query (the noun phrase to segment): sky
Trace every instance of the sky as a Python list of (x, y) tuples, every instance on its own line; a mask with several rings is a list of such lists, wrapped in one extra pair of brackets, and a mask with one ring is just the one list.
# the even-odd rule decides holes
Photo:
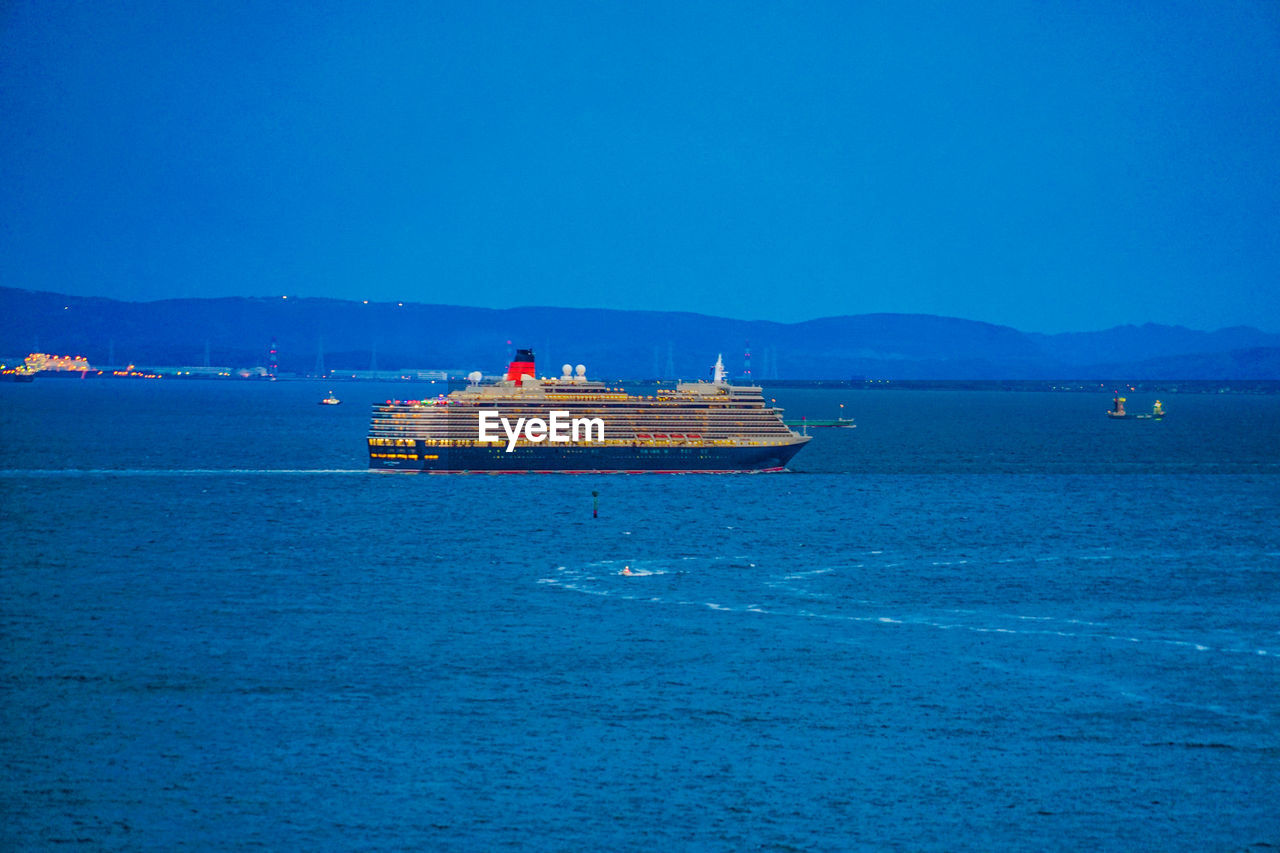
[(1209, 329), (1242, 324), (1280, 332), (1280, 2), (1001, 2), (559, 2), (83, 2), (8, 0), (0, 4), (0, 286), (123, 299), (284, 295), (514, 307), (533, 305), (671, 310), (784, 322), (874, 311), (965, 317), (1037, 332), (1084, 331), (1146, 321)]

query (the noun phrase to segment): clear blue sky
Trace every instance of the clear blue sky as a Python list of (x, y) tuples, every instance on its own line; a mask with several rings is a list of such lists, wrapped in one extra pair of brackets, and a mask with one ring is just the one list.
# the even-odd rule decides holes
[(1086, 330), (1149, 321), (1210, 328), (1243, 323), (1280, 331), (1280, 2), (784, 2), (226, 3), (7, 1), (0, 16), (0, 285), (129, 299), (283, 294), (511, 307), (530, 304), (679, 310), (780, 321), (869, 312), (920, 312), (986, 320), (1032, 331)]

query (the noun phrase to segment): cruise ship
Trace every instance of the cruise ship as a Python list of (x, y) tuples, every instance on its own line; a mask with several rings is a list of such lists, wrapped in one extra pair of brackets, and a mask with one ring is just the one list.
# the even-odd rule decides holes
[(533, 350), (520, 349), (509, 366), (505, 378), (484, 384), (474, 372), (467, 387), (433, 400), (389, 401), (374, 406), (368, 438), (369, 468), (436, 473), (455, 472), (517, 473), (538, 472), (614, 473), (712, 473), (781, 471), (810, 438), (792, 431), (782, 420), (780, 409), (766, 405), (761, 388), (729, 384), (721, 358), (717, 358), (712, 381), (681, 382), (672, 390), (657, 390), (652, 396), (634, 395), (587, 378), (584, 365), (564, 365), (560, 377), (537, 379)]

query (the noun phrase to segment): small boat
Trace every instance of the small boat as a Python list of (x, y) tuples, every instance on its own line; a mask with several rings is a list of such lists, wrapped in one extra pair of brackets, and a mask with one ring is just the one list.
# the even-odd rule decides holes
[(319, 401), (318, 405), (337, 405), (341, 404), (341, 400), (335, 396), (331, 390), (326, 397)]
[(821, 419), (808, 419), (807, 417), (800, 420), (787, 420), (783, 422), (788, 426), (807, 428), (856, 428), (857, 425), (855, 419), (851, 418)]
[(1157, 400), (1154, 405), (1151, 414), (1142, 414), (1135, 416), (1140, 419), (1163, 419), (1165, 413), (1161, 401)]
[(1132, 417), (1125, 412), (1125, 406), (1126, 398), (1120, 397), (1117, 390), (1114, 398), (1112, 408), (1107, 411), (1107, 417), (1114, 419), (1122, 419)]
[(807, 432), (807, 428), (842, 428), (849, 429), (856, 428), (857, 424), (854, 418), (843, 416), (844, 404), (840, 402), (839, 407), (840, 411), (836, 419), (811, 419), (804, 417), (798, 421), (784, 421), (785, 425), (803, 427)]

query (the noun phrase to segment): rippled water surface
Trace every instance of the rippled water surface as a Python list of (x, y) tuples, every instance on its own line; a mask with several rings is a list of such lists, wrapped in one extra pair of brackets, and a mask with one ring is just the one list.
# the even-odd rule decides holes
[[(1280, 845), (1280, 478), (1280, 399), (1197, 395), (1166, 399), (1167, 421), (1106, 423), (1107, 395), (970, 392), (773, 392), (790, 416), (833, 417), (842, 401), (859, 428), (818, 432), (788, 474), (755, 476), (420, 476), (365, 472), (363, 435), (369, 401), (408, 394), (405, 386), (343, 385), (341, 408), (314, 405), (327, 388), (297, 384), (44, 382), (0, 388), (1, 593), (0, 606), (0, 845), (7, 849), (120, 848), (679, 850), (1263, 850)], [(600, 518), (591, 518), (591, 490), (600, 492)]]

